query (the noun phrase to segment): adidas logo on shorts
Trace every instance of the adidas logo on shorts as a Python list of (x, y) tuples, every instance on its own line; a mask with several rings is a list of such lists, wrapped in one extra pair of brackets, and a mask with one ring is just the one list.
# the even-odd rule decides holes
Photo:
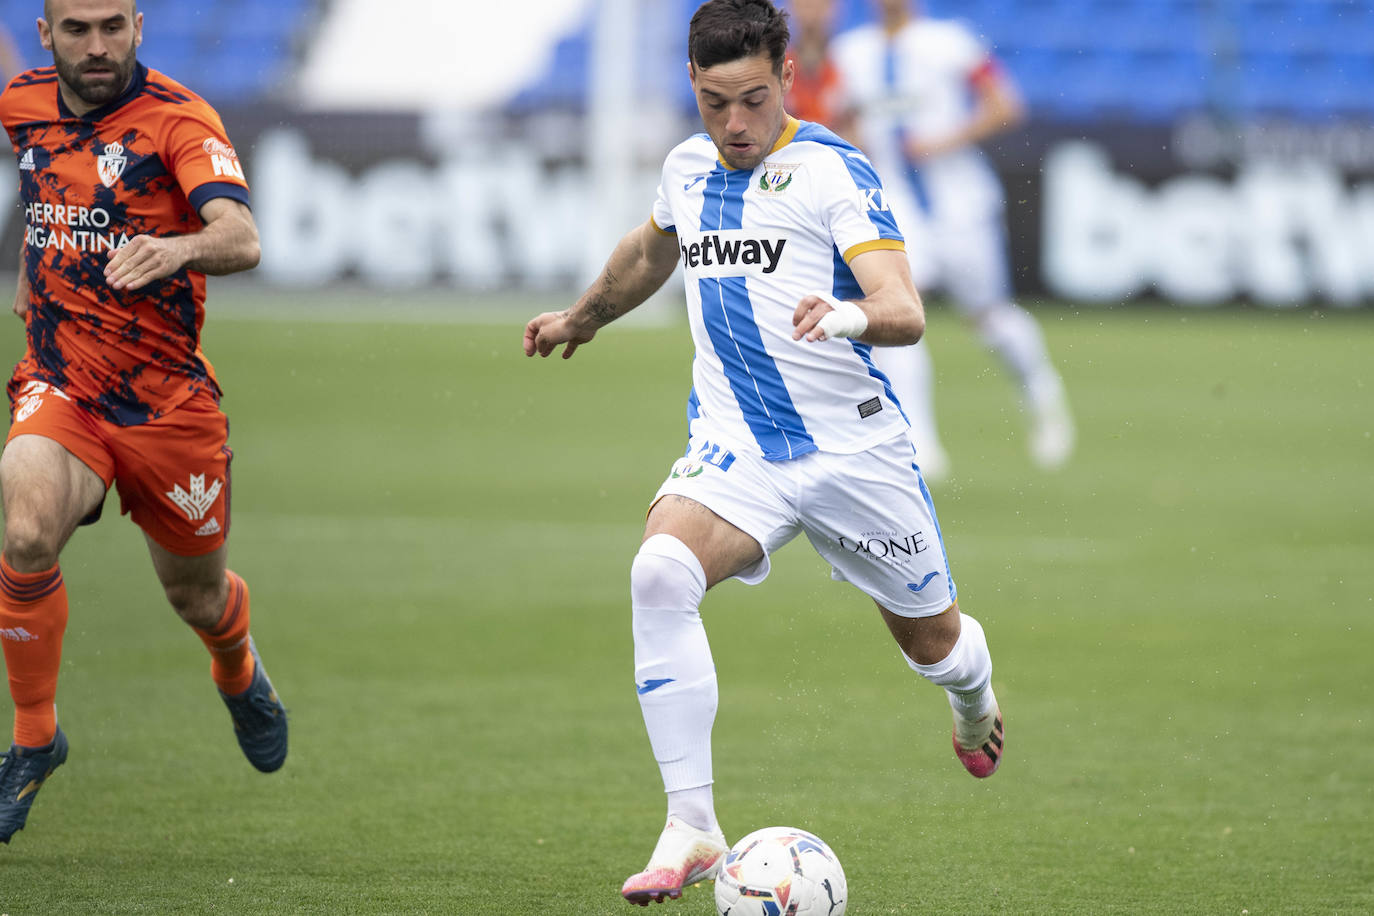
[(220, 532), (221, 528), (216, 518), (212, 517), (194, 533), (198, 536), (209, 536)]

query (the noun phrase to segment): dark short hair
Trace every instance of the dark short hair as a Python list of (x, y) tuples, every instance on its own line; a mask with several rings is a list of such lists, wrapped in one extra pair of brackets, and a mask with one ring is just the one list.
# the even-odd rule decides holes
[(776, 8), (770, 0), (709, 0), (699, 7), (690, 22), (688, 41), (689, 60), (697, 67), (702, 69), (767, 52), (775, 73), (780, 73), (790, 39), (786, 13)]

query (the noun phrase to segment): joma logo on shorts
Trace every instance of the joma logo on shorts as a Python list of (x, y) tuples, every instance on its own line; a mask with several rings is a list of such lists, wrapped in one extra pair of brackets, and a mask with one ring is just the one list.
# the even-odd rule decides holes
[(742, 230), (723, 230), (702, 235), (698, 241), (680, 243), (684, 267), (695, 270), (702, 276), (732, 276), (754, 273), (773, 274), (783, 261), (786, 239), (761, 239), (746, 237)]

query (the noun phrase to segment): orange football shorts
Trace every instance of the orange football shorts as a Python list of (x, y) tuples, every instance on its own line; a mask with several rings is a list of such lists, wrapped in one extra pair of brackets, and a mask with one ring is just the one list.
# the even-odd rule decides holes
[[(199, 556), (214, 551), (225, 542), (229, 526), (231, 450), (227, 447), (228, 421), (213, 392), (204, 388), (168, 414), (144, 424), (124, 427), (111, 423), (83, 408), (64, 393), (45, 382), (19, 379), (11, 385), (11, 424), (6, 441), (20, 435), (35, 434), (55, 440), (102, 478), (107, 489), (115, 483), (120, 497), (122, 514), (127, 514), (155, 543), (180, 556)], [(83, 524), (94, 523), (100, 516), (99, 508)]]

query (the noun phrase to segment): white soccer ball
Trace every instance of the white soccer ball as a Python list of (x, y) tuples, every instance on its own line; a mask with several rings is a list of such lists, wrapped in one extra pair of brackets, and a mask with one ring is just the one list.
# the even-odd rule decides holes
[(755, 830), (736, 843), (723, 860), (715, 880), (715, 901), (719, 916), (843, 916), (848, 898), (846, 878), (838, 858), (825, 842), (808, 832), (790, 827), (777, 826)]

